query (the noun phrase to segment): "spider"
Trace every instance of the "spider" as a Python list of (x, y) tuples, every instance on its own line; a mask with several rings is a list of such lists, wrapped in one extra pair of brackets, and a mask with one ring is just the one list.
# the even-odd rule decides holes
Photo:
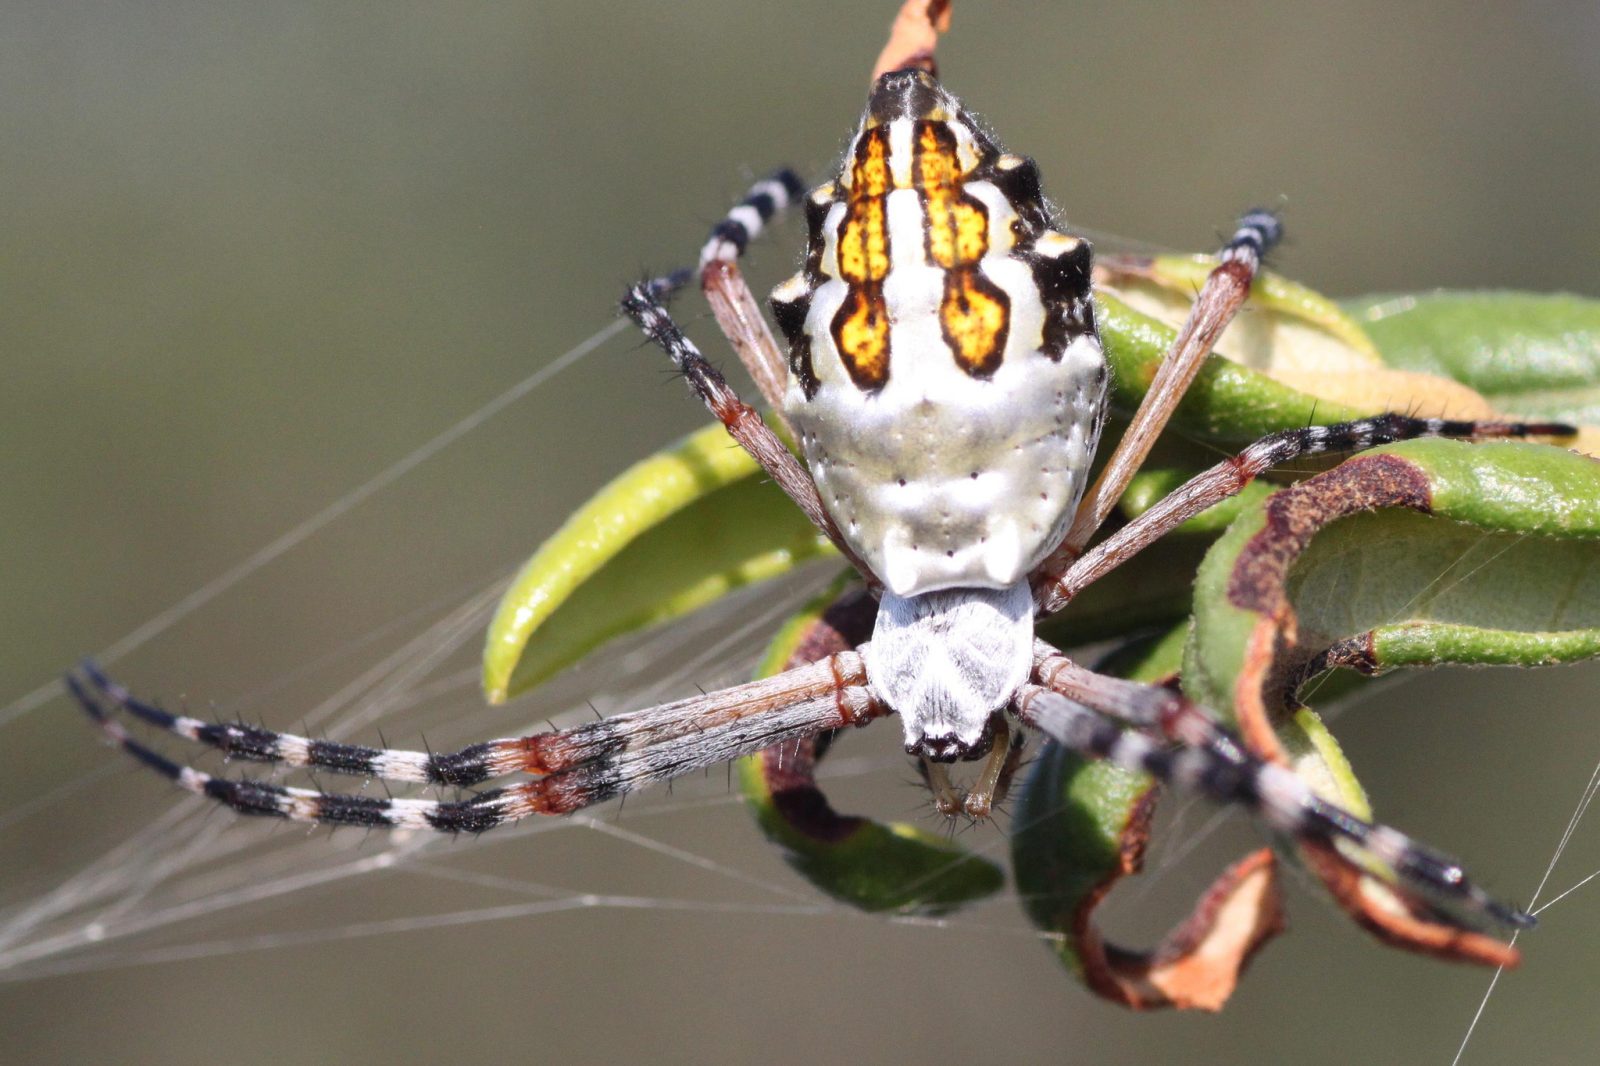
[[(1272, 433), (1195, 478), (1090, 548), (1090, 543), (1221, 333), (1240, 308), (1282, 227), (1270, 211), (1242, 216), (1131, 423), (1096, 481), (1087, 478), (1105, 419), (1108, 375), (1091, 296), (1091, 244), (1055, 228), (1034, 162), (1003, 150), (923, 62), (879, 76), (834, 179), (808, 191), (790, 170), (758, 183), (712, 230), (697, 271), (717, 321), (805, 462), (682, 333), (666, 306), (687, 272), (629, 287), (621, 309), (667, 355), (704, 404), (859, 573), (877, 604), (872, 639), (772, 677), (566, 729), (480, 743), (449, 753), (379, 749), (176, 715), (135, 697), (88, 662), (66, 679), (77, 700), (115, 745), (179, 786), (244, 813), (314, 823), (480, 833), (531, 815), (562, 815), (756, 751), (900, 715), (906, 743), (943, 814), (985, 819), (1008, 786), (1026, 730), (1072, 750), (1257, 813), (1271, 829), (1360, 854), (1417, 896), (1490, 923), (1525, 928), (1534, 918), (1485, 894), (1453, 860), (1386, 826), (1368, 822), (1324, 799), (1290, 769), (1252, 753), (1212, 712), (1171, 690), (1096, 674), (1035, 637), (1035, 622), (1062, 609), (1079, 591), (1181, 523), (1288, 459), (1423, 436), (1481, 438), (1572, 433), (1559, 423), (1462, 422), (1394, 415)], [(529, 778), (459, 799), (380, 798), (218, 777), (175, 762), (134, 738), (116, 712), (241, 759), (436, 786), (473, 787), (513, 773)], [(808, 236), (803, 269), (773, 291), (771, 311), (788, 348), (781, 351), (737, 265), (750, 240), (794, 201), (803, 204)], [(961, 790), (949, 773), (955, 763), (979, 763), (974, 786)]]

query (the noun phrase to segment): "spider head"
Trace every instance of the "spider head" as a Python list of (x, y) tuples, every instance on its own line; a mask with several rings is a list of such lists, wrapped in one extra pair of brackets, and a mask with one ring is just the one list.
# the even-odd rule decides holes
[(987, 716), (976, 736), (964, 736), (954, 731), (938, 734), (925, 732), (906, 744), (906, 750), (910, 755), (938, 763), (948, 763), (977, 760), (987, 755), (993, 747), (997, 721), (1003, 713), (996, 711)]

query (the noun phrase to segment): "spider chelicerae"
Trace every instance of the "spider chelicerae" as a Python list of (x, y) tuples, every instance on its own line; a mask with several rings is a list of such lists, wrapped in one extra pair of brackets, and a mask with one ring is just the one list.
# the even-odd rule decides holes
[[(1451, 858), (1329, 803), (1290, 769), (1253, 753), (1211, 712), (1171, 690), (1096, 674), (1035, 637), (1035, 622), (1171, 529), (1288, 459), (1422, 436), (1480, 438), (1571, 433), (1558, 423), (1459, 422), (1394, 415), (1274, 433), (1198, 476), (1091, 547), (1090, 543), (1219, 336), (1241, 306), (1281, 227), (1271, 212), (1250, 211), (1239, 222), (1121, 441), (1092, 485), (1087, 477), (1105, 418), (1108, 371), (1095, 323), (1089, 243), (1055, 229), (1034, 162), (1002, 149), (922, 63), (882, 74), (834, 179), (810, 191), (788, 170), (759, 183), (712, 231), (697, 272), (718, 322), (805, 463), (686, 338), (665, 306), (684, 274), (630, 287), (622, 310), (666, 353), (709, 409), (860, 574), (878, 605), (872, 639), (769, 678), (563, 730), (489, 741), (448, 753), (378, 749), (175, 715), (137, 698), (88, 663), (67, 679), (80, 704), (118, 746), (177, 785), (245, 813), (318, 823), (480, 833), (531, 815), (562, 815), (735, 757), (900, 714), (906, 742), (943, 813), (984, 819), (1010, 783), (1024, 731), (1036, 731), (1067, 748), (1257, 812), (1272, 829), (1360, 854), (1419, 897), (1496, 924), (1530, 926), (1530, 915), (1486, 896)], [(471, 787), (514, 773), (530, 777), (457, 800), (379, 798), (219, 777), (176, 763), (129, 735), (115, 711), (242, 759), (438, 786)], [(804, 205), (808, 238), (804, 268), (772, 293), (772, 313), (788, 345), (782, 353), (736, 264), (751, 239), (795, 200)], [(956, 786), (949, 769), (962, 761), (981, 764), (970, 789)]]

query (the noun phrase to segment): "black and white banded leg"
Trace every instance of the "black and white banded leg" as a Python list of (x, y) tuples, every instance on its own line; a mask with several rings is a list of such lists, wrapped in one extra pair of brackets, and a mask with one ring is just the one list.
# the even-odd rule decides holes
[(633, 286), (623, 295), (622, 308), (651, 341), (664, 350), (714, 416), (718, 418), (736, 442), (745, 449), (820, 531), (827, 535), (848, 561), (868, 580), (872, 580), (871, 571), (846, 544), (822, 502), (809, 473), (755, 409), (741, 400), (718, 369), (710, 364), (674, 320), (647, 283)]
[[(102, 677), (68, 675), (67, 685), (86, 713), (114, 744), (180, 787), (247, 814), (324, 824), (479, 833), (530, 815), (564, 815), (652, 784), (692, 773), (771, 746), (823, 732), (862, 725), (888, 712), (868, 694), (858, 654), (842, 653), (811, 666), (738, 688), (618, 716), (572, 729), (476, 745), (445, 756), (327, 744), (285, 734), (214, 725), (150, 708)], [(379, 798), (219, 777), (169, 759), (133, 737), (113, 714), (121, 708), (152, 724), (251, 761), (276, 762), (407, 781), (461, 785), (517, 770), (540, 776), (456, 801), (410, 798)]]
[(1045, 567), (1035, 582), (1036, 600), (1043, 614), (1059, 612), (1076, 594), (1192, 516), (1242, 491), (1246, 485), (1273, 467), (1298, 458), (1329, 453), (1354, 452), (1389, 443), (1427, 437), (1481, 440), (1542, 436), (1561, 437), (1576, 433), (1575, 426), (1554, 422), (1463, 421), (1388, 414), (1343, 423), (1284, 430), (1263, 437), (1235, 455), (1196, 475), (1080, 557), (1070, 561), (1056, 577)]
[(714, 226), (700, 256), (701, 285), (717, 323), (751, 376), (769, 409), (780, 418), (787, 377), (787, 363), (769, 328), (762, 311), (738, 267), (738, 259), (763, 228), (804, 194), (805, 188), (796, 172), (784, 169), (755, 184), (746, 196)]
[(1221, 334), (1243, 306), (1266, 255), (1282, 239), (1282, 224), (1275, 214), (1265, 209), (1253, 209), (1240, 217), (1235, 233), (1219, 252), (1219, 263), (1209, 274), (1121, 440), (1099, 476), (1084, 495), (1068, 533), (1050, 562), (1060, 567), (1083, 550), (1143, 462)]
[(743, 255), (750, 242), (758, 237), (767, 224), (782, 213), (806, 192), (804, 183), (792, 169), (784, 168), (753, 185), (744, 198), (729, 211), (724, 218), (714, 225), (700, 255), (699, 265), (701, 270), (714, 261), (733, 262)]
[(1532, 914), (1494, 899), (1469, 880), (1460, 864), (1390, 827), (1366, 821), (1319, 796), (1292, 770), (1256, 757), (1219, 726), (1209, 743), (1173, 746), (1039, 685), (1029, 684), (1018, 694), (1017, 707), (1020, 720), (1073, 751), (1151, 776), (1160, 781), (1226, 803), (1240, 804), (1260, 815), (1270, 826), (1284, 833), (1334, 843), (1347, 841), (1393, 872), (1400, 883), (1428, 899), (1513, 927), (1527, 928), (1536, 924)]
[(123, 713), (156, 728), (223, 753), (229, 759), (318, 770), (387, 781), (466, 787), (515, 772), (550, 775), (634, 749), (671, 741), (800, 702), (831, 697), (865, 683), (865, 672), (859, 652), (842, 652), (771, 677), (570, 728), (477, 743), (453, 752), (428, 752), (370, 747), (310, 738), (237, 723), (213, 722), (170, 712), (138, 698), (87, 661), (66, 682), (83, 708), (98, 721), (106, 721), (108, 711)]

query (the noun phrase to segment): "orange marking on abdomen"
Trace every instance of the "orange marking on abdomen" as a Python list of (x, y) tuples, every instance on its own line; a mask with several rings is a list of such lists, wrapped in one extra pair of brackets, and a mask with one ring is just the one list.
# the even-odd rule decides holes
[(879, 389), (887, 382), (889, 370), (889, 325), (882, 287), (873, 283), (859, 286), (852, 285), (844, 301), (831, 324), (831, 329), (843, 363), (853, 382), (865, 391)]
[(988, 223), (987, 212), (983, 205), (973, 197), (945, 190), (924, 193), (924, 202), (927, 254), (932, 264), (947, 269), (977, 263), (988, 250)]
[(956, 267), (947, 274), (944, 294), (939, 311), (942, 333), (959, 366), (970, 375), (980, 378), (991, 377), (1001, 364), (1009, 328), (1009, 300), (1004, 291), (986, 278), (973, 265)]
[(921, 190), (953, 189), (966, 178), (959, 160), (957, 138), (946, 122), (922, 121), (917, 124), (912, 171), (913, 186)]
[(889, 239), (885, 197), (858, 198), (852, 197), (838, 231), (837, 254), (840, 277), (852, 286), (881, 282), (890, 270)]
[(836, 254), (839, 277), (848, 285), (848, 293), (829, 326), (843, 365), (853, 382), (862, 390), (882, 389), (889, 376), (889, 322), (882, 285), (891, 268), (887, 197), (892, 181), (889, 164), (888, 127), (880, 126), (865, 130), (857, 141), (846, 199), (846, 212), (837, 229)]
[(886, 126), (877, 126), (864, 131), (857, 142), (851, 175), (851, 183), (847, 197), (852, 201), (864, 198), (882, 197), (889, 191), (891, 182), (888, 160), (889, 153), (888, 130)]

